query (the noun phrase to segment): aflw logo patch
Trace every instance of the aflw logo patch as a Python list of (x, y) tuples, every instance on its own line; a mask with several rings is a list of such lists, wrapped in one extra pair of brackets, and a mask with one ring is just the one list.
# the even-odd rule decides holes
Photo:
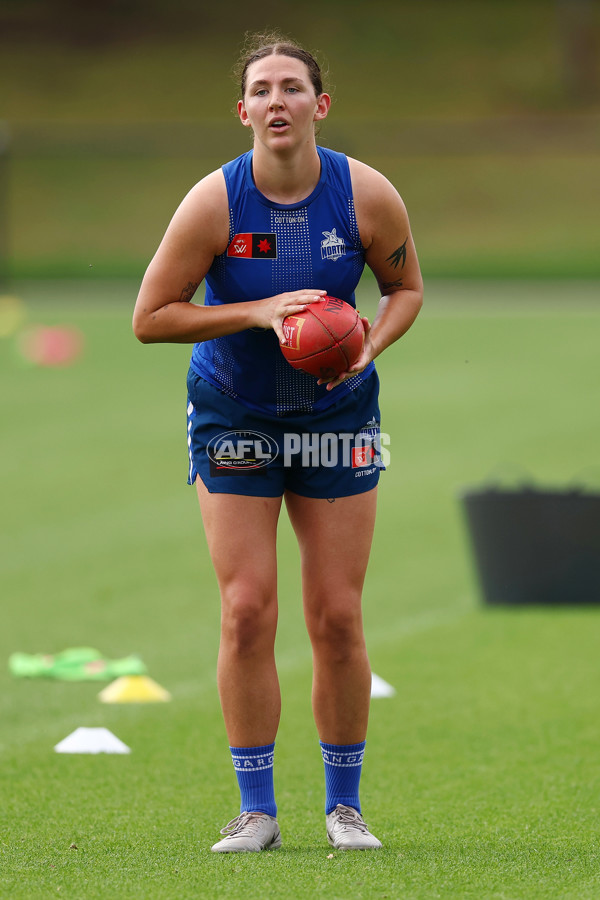
[(265, 233), (243, 233), (236, 234), (228, 247), (227, 252), (227, 257), (234, 257), (258, 259), (273, 259), (277, 258), (277, 243), (275, 234)]

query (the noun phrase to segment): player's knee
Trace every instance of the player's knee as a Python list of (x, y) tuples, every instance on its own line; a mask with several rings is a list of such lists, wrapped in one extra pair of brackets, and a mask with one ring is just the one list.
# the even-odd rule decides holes
[(343, 603), (323, 604), (309, 619), (309, 630), (313, 644), (327, 653), (330, 659), (345, 659), (355, 651), (357, 647), (364, 645), (364, 640), (360, 608), (356, 609), (349, 608)]
[(247, 656), (258, 652), (266, 645), (273, 641), (276, 621), (276, 603), (267, 592), (260, 591), (244, 585), (241, 585), (234, 589), (230, 589), (223, 598), (221, 628), (222, 639), (227, 641), (230, 649), (238, 655)]

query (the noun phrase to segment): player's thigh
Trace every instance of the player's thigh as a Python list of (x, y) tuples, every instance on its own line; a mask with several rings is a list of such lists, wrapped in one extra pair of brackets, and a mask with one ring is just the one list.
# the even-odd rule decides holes
[(376, 514), (377, 488), (368, 491), (334, 500), (308, 498), (287, 490), (285, 496), (288, 513), (300, 546), (305, 599), (309, 599), (311, 594), (334, 598), (350, 590), (359, 599), (367, 567), (371, 548)]
[(276, 582), (276, 545), (277, 523), (281, 507), (281, 497), (263, 497), (209, 492), (199, 476), (196, 483), (202, 518), (208, 546), (219, 584), (223, 588), (234, 582), (255, 585), (262, 590), (272, 586), (274, 591)]

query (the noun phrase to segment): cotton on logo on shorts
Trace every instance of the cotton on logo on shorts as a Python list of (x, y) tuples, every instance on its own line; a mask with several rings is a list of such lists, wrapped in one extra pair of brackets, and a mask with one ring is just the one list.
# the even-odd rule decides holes
[(267, 466), (277, 457), (279, 448), (276, 442), (266, 434), (253, 431), (228, 431), (220, 434), (211, 440), (207, 447), (207, 454), (210, 460), (211, 468), (211, 474), (233, 474), (237, 472), (251, 473)]

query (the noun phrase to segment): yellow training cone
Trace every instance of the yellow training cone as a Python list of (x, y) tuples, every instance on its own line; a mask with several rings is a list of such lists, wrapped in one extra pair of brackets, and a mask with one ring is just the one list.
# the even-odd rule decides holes
[(98, 696), (103, 703), (133, 703), (156, 702), (165, 702), (171, 699), (170, 693), (150, 678), (142, 675), (121, 676), (102, 690)]

